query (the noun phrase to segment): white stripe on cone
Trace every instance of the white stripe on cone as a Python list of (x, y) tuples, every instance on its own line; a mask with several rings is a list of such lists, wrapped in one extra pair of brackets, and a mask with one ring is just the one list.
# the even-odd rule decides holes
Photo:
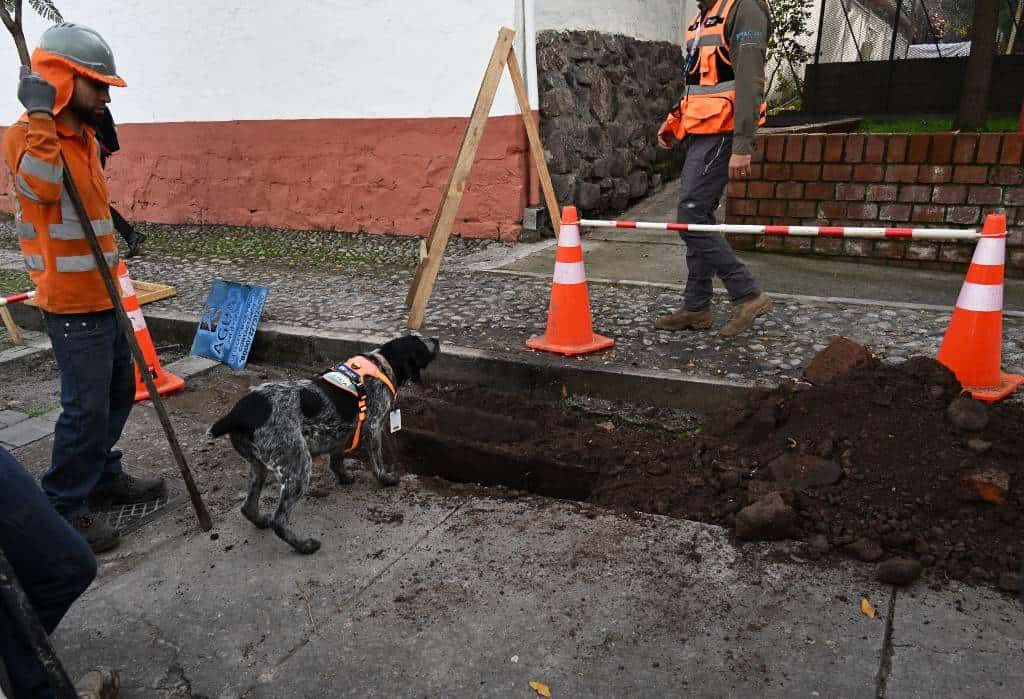
[(129, 298), (135, 295), (134, 287), (129, 275), (126, 274), (119, 277), (122, 294), (122, 298)]
[(147, 327), (143, 314), (140, 308), (133, 311), (127, 311), (126, 313), (132, 324), (133, 329), (136, 333)]
[(1005, 265), (1005, 238), (1001, 237), (982, 237), (977, 244), (973, 259), (973, 264), (988, 265)]
[(558, 247), (579, 247), (581, 243), (580, 231), (578, 225), (574, 224), (561, 225)]
[(983, 312), (1001, 311), (1003, 306), (1003, 284), (979, 284), (965, 281), (957, 301), (957, 307), (964, 310)]
[(584, 264), (582, 261), (573, 263), (557, 262), (556, 261), (553, 278), (554, 283), (566, 285), (585, 283), (586, 279)]

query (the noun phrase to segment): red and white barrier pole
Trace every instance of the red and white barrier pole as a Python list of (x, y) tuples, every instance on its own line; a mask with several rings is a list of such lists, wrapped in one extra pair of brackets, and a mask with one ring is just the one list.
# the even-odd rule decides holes
[(940, 240), (957, 240), (976, 241), (980, 236), (979, 232), (973, 229), (903, 228), (869, 227), (797, 226), (706, 224), (656, 223), (646, 222), (591, 220), (580, 220), (581, 227), (633, 229), (648, 229), (678, 231), (709, 232), (777, 236), (823, 237), (848, 238)]
[(32, 299), (36, 296), (36, 291), (29, 291), (5, 297), (0, 297), (0, 307), (6, 306), (15, 303)]

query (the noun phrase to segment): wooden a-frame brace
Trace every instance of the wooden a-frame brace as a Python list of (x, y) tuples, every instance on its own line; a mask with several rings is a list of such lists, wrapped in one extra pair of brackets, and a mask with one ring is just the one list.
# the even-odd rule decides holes
[(555, 231), (561, 227), (559, 209), (545, 160), (538, 130), (531, 113), (527, 88), (513, 46), (515, 31), (504, 26), (500, 31), (467, 127), (428, 237), (421, 245), (421, 258), (406, 299), (410, 311), (407, 327), (417, 331), (423, 324), (427, 305), (435, 283), (475, 157), (501, 78), (507, 66), (525, 124), (531, 157), (537, 169), (547, 208)]

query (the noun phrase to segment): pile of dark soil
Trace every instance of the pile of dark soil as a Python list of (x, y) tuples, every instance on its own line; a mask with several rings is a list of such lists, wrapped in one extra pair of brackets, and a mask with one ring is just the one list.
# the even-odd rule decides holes
[[(868, 361), (824, 385), (790, 384), (752, 394), (745, 402), (708, 417), (699, 433), (670, 432), (615, 412), (599, 416), (582, 409), (465, 387), (429, 386), (405, 404), (404, 463), (409, 470), (459, 481), (504, 486), (540, 494), (575, 499), (625, 512), (648, 512), (735, 527), (740, 538), (804, 540), (810, 557), (853, 556), (869, 562), (897, 557), (919, 560), (932, 577), (988, 582), (1010, 589), (1020, 581), (1021, 528), (1024, 524), (1024, 409), (1016, 405), (987, 406), (961, 396), (961, 386), (947, 369), (931, 359), (916, 358), (896, 367)], [(766, 521), (753, 521), (745, 507), (770, 501)], [(969, 477), (980, 470), (982, 487), (971, 486)]]

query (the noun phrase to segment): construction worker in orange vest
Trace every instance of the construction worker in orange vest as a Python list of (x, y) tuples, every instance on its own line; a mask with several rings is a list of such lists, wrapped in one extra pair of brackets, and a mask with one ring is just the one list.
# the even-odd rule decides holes
[(109, 86), (126, 86), (116, 71), (111, 49), (97, 32), (77, 24), (59, 24), (44, 32), (32, 57), (32, 69), (23, 68), (17, 95), (27, 112), (3, 134), (3, 151), (14, 191), (16, 229), (25, 264), (37, 290), (35, 301), (43, 311), (46, 327), (60, 371), (62, 412), (56, 424), (51, 464), (41, 483), (52, 504), (98, 553), (118, 544), (117, 534), (104, 521), (90, 516), (90, 504), (126, 504), (153, 500), (165, 494), (164, 480), (135, 478), (123, 472), (120, 451), (115, 449), (133, 404), (135, 391), (133, 363), (128, 343), (120, 329), (108, 293), (62, 179), (65, 163), (80, 194), (106, 262), (112, 270), (118, 265), (118, 254), (98, 145), (91, 125), (101, 118), (110, 99)]
[[(729, 178), (742, 179), (749, 176), (756, 128), (765, 121), (765, 61), (770, 28), (770, 8), (765, 0), (699, 0), (699, 13), (687, 28), (684, 65), (685, 91), (679, 103), (668, 116), (658, 133), (658, 145), (667, 150), (680, 140), (686, 148), (677, 221), (681, 223), (711, 224)], [(750, 328), (755, 318), (770, 311), (773, 300), (759, 288), (748, 268), (740, 261), (721, 233), (686, 232), (680, 234), (687, 245), (687, 276), (683, 309), (656, 320), (656, 327), (663, 330), (708, 329), (712, 327), (712, 280), (716, 274), (722, 279), (733, 305), (730, 318), (719, 335), (730, 338)]]

